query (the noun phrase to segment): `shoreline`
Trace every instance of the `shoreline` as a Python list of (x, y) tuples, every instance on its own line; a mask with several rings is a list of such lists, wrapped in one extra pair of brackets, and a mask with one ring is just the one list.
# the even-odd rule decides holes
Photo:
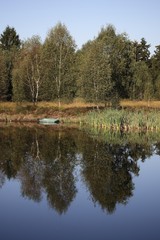
[(124, 132), (133, 131), (160, 131), (160, 121), (159, 123), (160, 115), (160, 109), (144, 108), (135, 107), (131, 107), (116, 109), (101, 107), (95, 110), (95, 106), (87, 105), (70, 104), (61, 106), (61, 109), (58, 110), (54, 103), (40, 103), (35, 106), (27, 103), (25, 103), (22, 105), (18, 105), (14, 103), (1, 103), (0, 108), (0, 123), (39, 123), (39, 120), (45, 118), (50, 118), (59, 119), (60, 123), (71, 124), (76, 124), (85, 125), (91, 128), (100, 129), (106, 129), (114, 131), (126, 131)]

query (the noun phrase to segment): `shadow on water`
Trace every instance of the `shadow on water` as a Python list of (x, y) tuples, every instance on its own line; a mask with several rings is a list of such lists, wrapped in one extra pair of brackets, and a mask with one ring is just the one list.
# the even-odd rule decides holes
[(54, 209), (60, 214), (65, 213), (76, 196), (79, 189), (77, 189), (75, 172), (76, 166), (80, 167), (80, 177), (89, 191), (93, 203), (100, 205), (102, 209), (109, 213), (114, 213), (117, 204), (127, 204), (128, 200), (133, 196), (134, 186), (132, 179), (134, 175), (138, 176), (139, 173), (138, 160), (144, 161), (155, 152), (160, 155), (160, 143), (155, 139), (145, 134), (137, 135), (135, 133), (133, 138), (121, 133), (109, 133), (105, 135), (99, 134), (89, 134), (85, 131), (74, 128), (65, 128), (49, 126), (36, 126), (32, 127), (28, 126), (0, 126), (0, 187), (2, 188), (5, 183), (6, 179), (16, 179), (20, 181), (21, 187), (21, 195), (36, 202), (40, 202), (44, 193), (50, 207)]

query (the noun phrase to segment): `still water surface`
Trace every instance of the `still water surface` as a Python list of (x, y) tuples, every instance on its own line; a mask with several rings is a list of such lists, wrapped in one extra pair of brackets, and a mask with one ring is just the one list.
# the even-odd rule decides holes
[(23, 126), (0, 126), (0, 239), (5, 240), (31, 240), (35, 239), (40, 240), (64, 240), (83, 240), (116, 240), (149, 239), (156, 240), (160, 239), (160, 137), (159, 141), (144, 135), (133, 139), (123, 135), (116, 136), (112, 134), (108, 137), (100, 138), (74, 128), (62, 128), (50, 126), (37, 127)]

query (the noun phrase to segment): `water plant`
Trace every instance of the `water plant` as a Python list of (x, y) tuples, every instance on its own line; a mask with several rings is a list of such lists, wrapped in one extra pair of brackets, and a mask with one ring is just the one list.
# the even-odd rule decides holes
[(92, 111), (90, 112), (84, 117), (83, 122), (90, 125), (94, 127), (110, 129), (117, 130), (129, 131), (132, 130), (144, 131), (149, 130), (160, 130), (160, 111), (154, 110), (147, 111), (145, 110), (133, 110), (135, 111), (126, 110), (122, 109), (122, 110), (113, 109), (109, 109), (107, 110), (102, 111), (96, 112), (98, 111)]

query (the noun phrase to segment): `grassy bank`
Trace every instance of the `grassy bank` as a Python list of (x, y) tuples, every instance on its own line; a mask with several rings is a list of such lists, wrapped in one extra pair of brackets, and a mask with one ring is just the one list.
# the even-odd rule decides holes
[(0, 102), (0, 121), (16, 121), (20, 122), (21, 121), (25, 121), (29, 122), (37, 121), (37, 119), (47, 117), (59, 118), (66, 122), (79, 121), (79, 116), (82, 116), (95, 108), (95, 104), (85, 103), (81, 102), (83, 101), (76, 101), (74, 102), (69, 104), (65, 103), (62, 103), (60, 108), (58, 107), (58, 103), (54, 102), (39, 102), (35, 105), (33, 105), (33, 103), (24, 102), (19, 104), (11, 102)]
[(10, 102), (0, 102), (0, 121), (13, 122), (11, 121), (18, 122), (36, 122), (40, 118), (46, 117), (50, 117), (59, 118), (62, 122), (69, 123), (80, 123), (86, 124), (89, 126), (107, 129), (120, 130), (128, 131), (135, 130), (141, 131), (146, 130), (160, 130), (160, 101), (144, 102), (146, 101), (122, 101), (121, 104), (122, 110), (109, 109), (105, 109), (102, 103), (98, 112), (96, 109), (96, 104), (86, 103), (77, 100), (72, 103), (68, 104), (62, 103), (60, 108), (58, 108), (58, 103), (54, 102), (40, 102), (35, 105), (31, 103), (23, 103), (19, 104)]

